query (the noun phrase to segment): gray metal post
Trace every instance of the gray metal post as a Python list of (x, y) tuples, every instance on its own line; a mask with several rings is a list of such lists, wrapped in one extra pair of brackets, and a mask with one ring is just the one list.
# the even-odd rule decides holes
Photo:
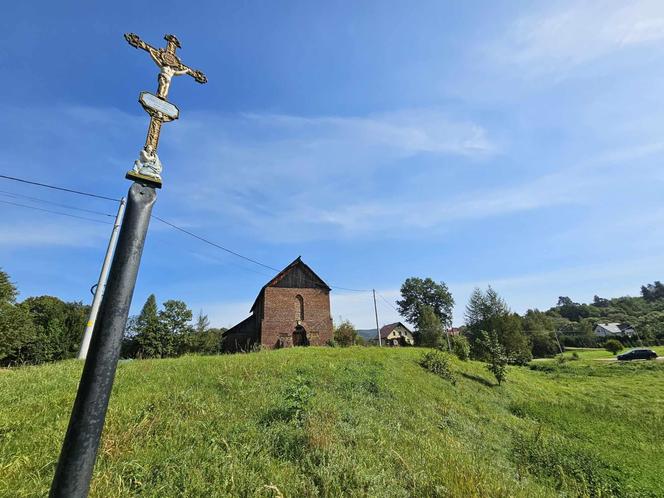
[(88, 356), (86, 360), (50, 492), (51, 498), (83, 498), (87, 496), (121, 348), (121, 343), (127, 320), (152, 209), (156, 199), (156, 192), (153, 188), (134, 183), (129, 190), (127, 206), (105, 293), (101, 303), (98, 319), (95, 326)]
[(563, 349), (560, 343), (558, 336), (557, 329), (554, 329), (554, 332), (555, 338), (557, 342), (560, 352), (561, 356), (563, 353)]
[(113, 254), (116, 244), (125, 209), (126, 200), (123, 196), (120, 203), (109, 242), (94, 295), (89, 317), (83, 337), (78, 355), (78, 359), (86, 359), (92, 334), (105, 288), (109, 272)]
[(379, 323), (378, 318), (376, 300), (376, 296), (375, 289), (372, 289), (374, 306), (375, 316), (377, 331), (379, 346), (382, 347), (382, 341), (380, 333)]

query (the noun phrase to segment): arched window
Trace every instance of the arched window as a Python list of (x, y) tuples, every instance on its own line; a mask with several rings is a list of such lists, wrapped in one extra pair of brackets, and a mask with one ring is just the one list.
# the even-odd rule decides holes
[(304, 320), (304, 300), (302, 296), (298, 294), (297, 296), (296, 294), (296, 303), (295, 301), (296, 309), (296, 319), (300, 321)]

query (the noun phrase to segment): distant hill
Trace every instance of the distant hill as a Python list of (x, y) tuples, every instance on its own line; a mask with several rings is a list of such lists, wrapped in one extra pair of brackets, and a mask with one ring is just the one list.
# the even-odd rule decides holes
[[(660, 479), (664, 451), (661, 385), (664, 379), (664, 362), (646, 362), (627, 364), (583, 358), (560, 364), (553, 360), (533, 361), (533, 368), (508, 366), (507, 381), (498, 388), (482, 362), (450, 360), (456, 381), (455, 385), (423, 369), (418, 362), (425, 350), (418, 348), (316, 348), (311, 347), (218, 356), (186, 356), (174, 359), (128, 361), (119, 365), (90, 493), (93, 497), (152, 496), (258, 496), (265, 497), (362, 496), (537, 497), (570, 496), (664, 496), (664, 480)], [(47, 496), (83, 364), (70, 360), (33, 367), (0, 369), (0, 469), (0, 496)], [(629, 393), (628, 402), (617, 401), (617, 393)], [(612, 356), (597, 349), (592, 354)]]
[(360, 336), (366, 341), (374, 340), (377, 336), (377, 330), (375, 329), (360, 329), (358, 330), (357, 331), (358, 335)]

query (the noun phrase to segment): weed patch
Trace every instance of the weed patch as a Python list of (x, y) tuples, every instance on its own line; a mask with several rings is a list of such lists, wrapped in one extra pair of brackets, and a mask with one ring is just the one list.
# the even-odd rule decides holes
[(597, 452), (582, 447), (572, 440), (559, 435), (545, 432), (541, 424), (534, 433), (520, 434), (514, 437), (513, 447), (515, 462), (521, 474), (529, 473), (551, 481), (557, 490), (569, 492), (577, 496), (621, 496), (623, 476), (617, 469), (605, 462)]

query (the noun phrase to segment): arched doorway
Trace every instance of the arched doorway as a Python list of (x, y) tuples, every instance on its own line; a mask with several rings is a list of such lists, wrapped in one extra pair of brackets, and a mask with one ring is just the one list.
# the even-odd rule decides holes
[(293, 332), (293, 346), (308, 346), (309, 342), (307, 337), (306, 330), (301, 325), (297, 325)]

